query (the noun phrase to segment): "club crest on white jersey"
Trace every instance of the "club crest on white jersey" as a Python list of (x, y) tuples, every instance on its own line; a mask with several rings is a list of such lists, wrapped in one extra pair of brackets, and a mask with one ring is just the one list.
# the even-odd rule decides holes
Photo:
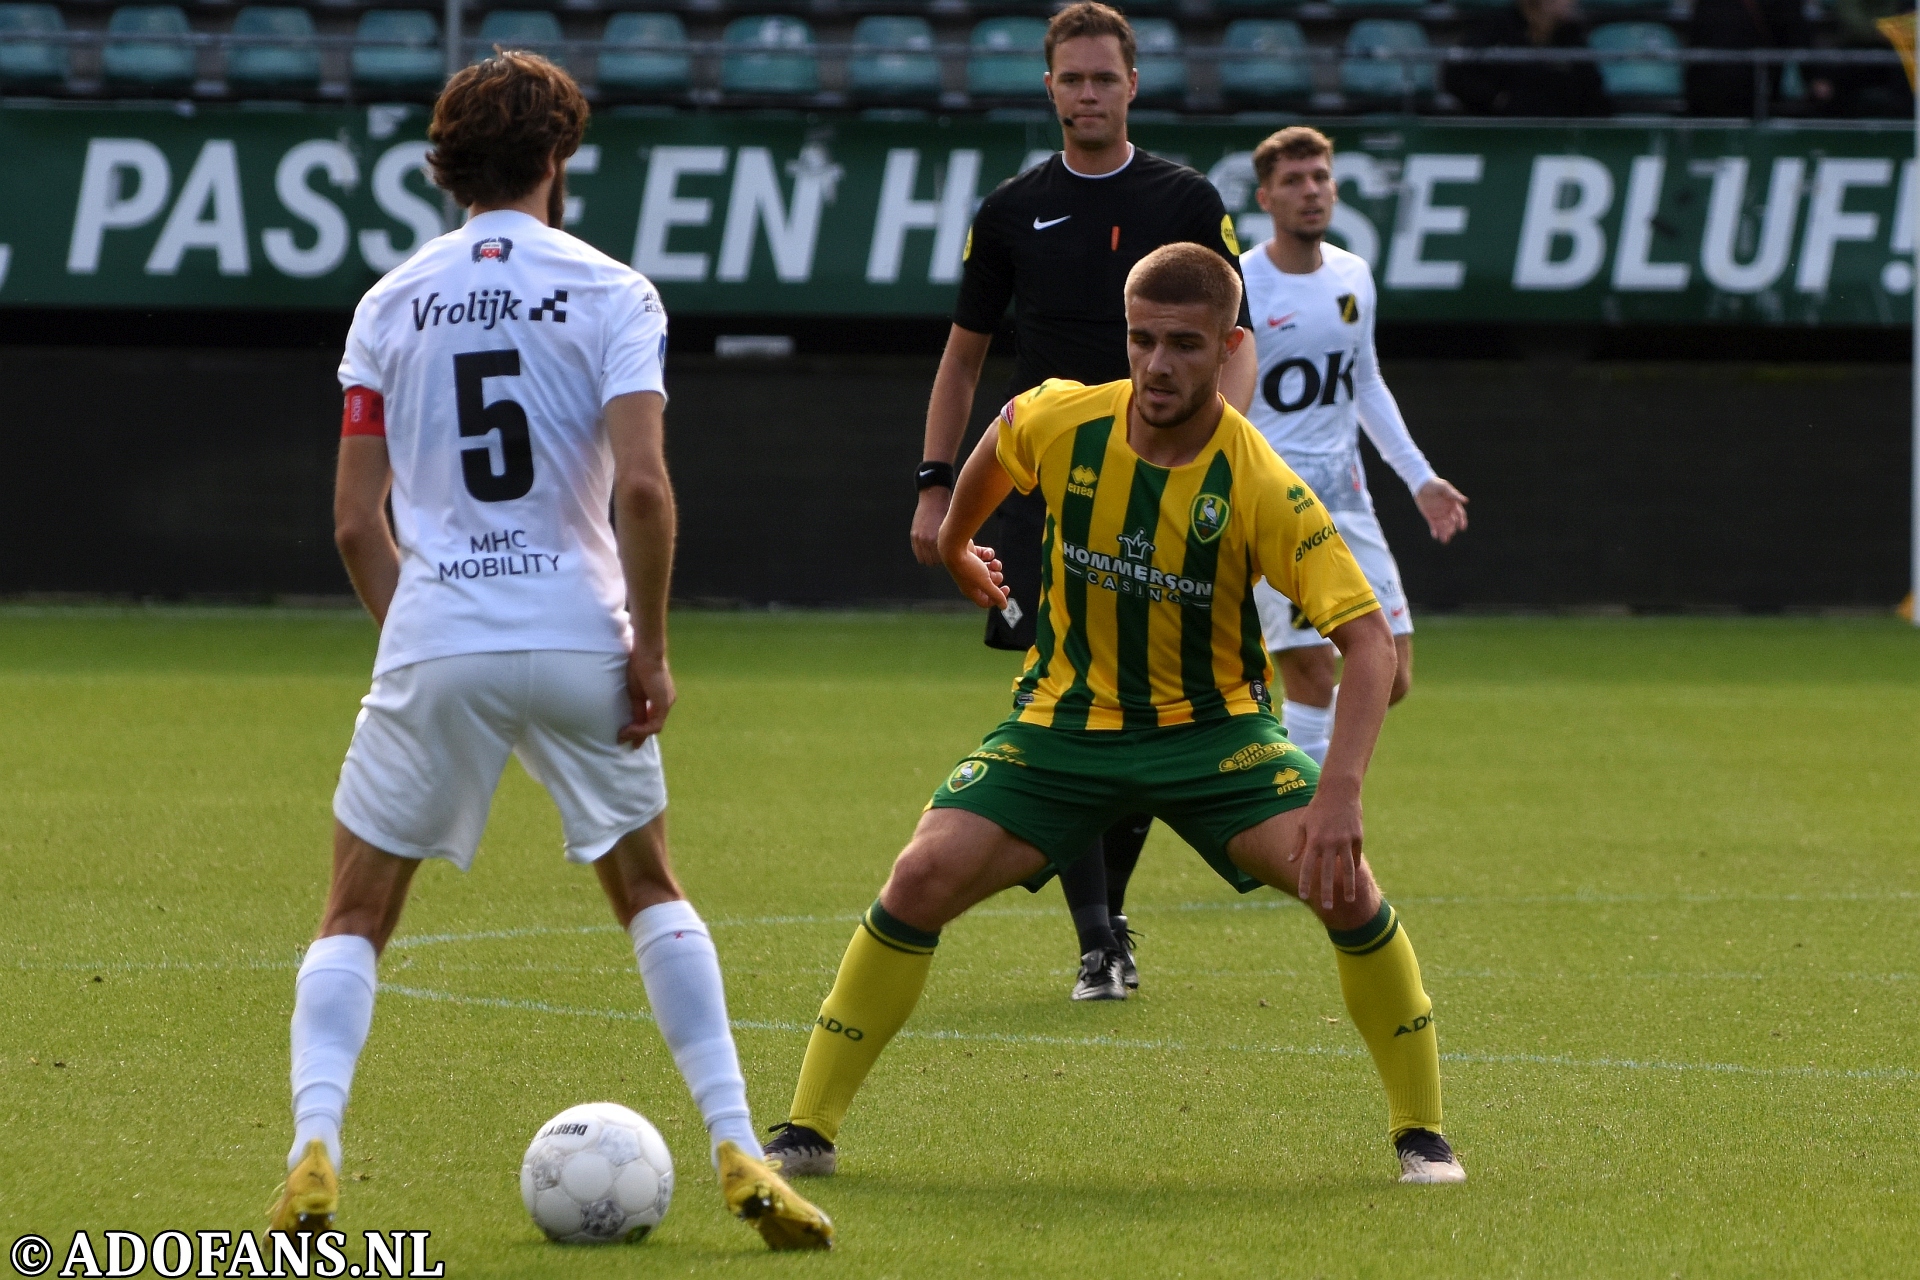
[(627, 652), (631, 642), (625, 584), (608, 515), (614, 470), (602, 410), (616, 396), (647, 390), (664, 396), (665, 313), (656, 290), (644, 275), (524, 213), (495, 210), (431, 242), (374, 286), (357, 307), (339, 373), (342, 387), (365, 386), (384, 398), (387, 448), (393, 469), (392, 511), (402, 558), (401, 579), (381, 639), (375, 674), (428, 658), (525, 649)]

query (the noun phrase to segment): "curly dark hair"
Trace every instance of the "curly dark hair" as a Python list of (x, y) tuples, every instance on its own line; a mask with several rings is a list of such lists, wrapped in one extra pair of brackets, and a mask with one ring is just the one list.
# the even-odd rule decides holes
[(541, 182), (550, 158), (563, 161), (577, 150), (585, 131), (590, 108), (576, 83), (567, 72), (539, 54), (496, 48), (493, 56), (461, 70), (450, 79), (437, 100), (427, 136), (434, 146), (427, 158), (435, 184), (449, 192), (460, 206), (506, 204), (523, 198)]

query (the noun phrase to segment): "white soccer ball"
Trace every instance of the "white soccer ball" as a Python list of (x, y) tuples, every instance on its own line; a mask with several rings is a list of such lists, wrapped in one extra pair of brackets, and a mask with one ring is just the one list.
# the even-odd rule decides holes
[(643, 1239), (666, 1215), (674, 1188), (671, 1154), (657, 1129), (637, 1112), (613, 1102), (581, 1104), (563, 1111), (541, 1127), (526, 1152), (520, 1174), (523, 1202), (537, 1225), (554, 1241), (565, 1243), (600, 1243)]

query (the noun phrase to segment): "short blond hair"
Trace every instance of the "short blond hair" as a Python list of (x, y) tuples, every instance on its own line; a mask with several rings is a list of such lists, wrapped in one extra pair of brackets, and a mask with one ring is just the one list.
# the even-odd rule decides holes
[(1334, 150), (1332, 141), (1318, 130), (1309, 126), (1296, 125), (1283, 128), (1263, 140), (1253, 151), (1253, 163), (1257, 181), (1264, 185), (1281, 159), (1297, 160), (1326, 156), (1330, 164)]
[(1238, 273), (1218, 252), (1193, 242), (1179, 242), (1163, 245), (1138, 261), (1128, 274), (1124, 291), (1125, 297), (1171, 305), (1204, 304), (1220, 319), (1221, 332), (1231, 331), (1238, 321), (1243, 287)]

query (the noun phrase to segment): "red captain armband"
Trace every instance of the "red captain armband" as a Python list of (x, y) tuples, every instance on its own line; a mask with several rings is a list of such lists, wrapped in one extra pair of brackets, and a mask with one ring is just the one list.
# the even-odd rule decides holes
[(359, 436), (385, 437), (384, 398), (380, 393), (364, 387), (354, 386), (345, 391), (342, 427), (342, 437)]

